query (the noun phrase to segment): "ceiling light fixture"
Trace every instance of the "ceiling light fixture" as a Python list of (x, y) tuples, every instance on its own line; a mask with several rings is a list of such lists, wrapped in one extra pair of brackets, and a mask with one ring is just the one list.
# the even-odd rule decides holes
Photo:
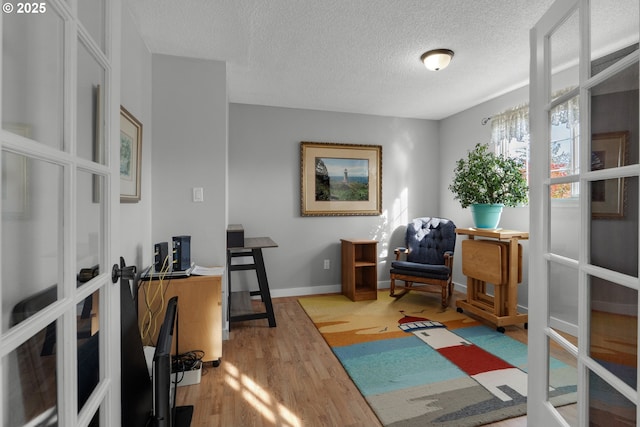
[(421, 60), (424, 64), (427, 69), (434, 71), (438, 71), (447, 67), (451, 61), (451, 60), (454, 55), (454, 51), (447, 49), (436, 49), (425, 52), (421, 57)]

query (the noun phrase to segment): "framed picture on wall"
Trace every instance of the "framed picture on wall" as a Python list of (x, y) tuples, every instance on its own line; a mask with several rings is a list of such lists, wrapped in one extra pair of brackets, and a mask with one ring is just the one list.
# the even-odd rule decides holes
[(365, 145), (315, 142), (301, 142), (301, 216), (380, 215), (382, 210), (382, 147), (377, 145)]
[(134, 116), (121, 106), (120, 155), (120, 202), (138, 202), (141, 197), (141, 166), (142, 144), (142, 123), (137, 120)]
[[(625, 199), (625, 179), (624, 177), (593, 181), (591, 183), (591, 209), (593, 218), (620, 218), (624, 217)], [(625, 165), (626, 149), (629, 133), (625, 131), (615, 132), (596, 134), (592, 135), (591, 162), (591, 170), (593, 171), (620, 167)]]

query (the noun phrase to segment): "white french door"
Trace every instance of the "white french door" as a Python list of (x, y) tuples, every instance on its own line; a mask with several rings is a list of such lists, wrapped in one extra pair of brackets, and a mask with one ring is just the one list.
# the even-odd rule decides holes
[[(640, 9), (638, 0), (557, 0), (531, 31), (531, 80), (530, 99), (531, 143), (529, 310), (529, 367), (528, 424), (535, 426), (640, 426), (638, 411), (638, 296), (640, 176), (639, 154), (640, 122), (638, 85)], [(576, 405), (554, 399), (554, 388), (567, 383), (568, 379), (576, 384)], [(566, 365), (558, 370), (558, 359)]]
[(0, 96), (2, 101), (0, 113), (2, 174), (0, 180), (2, 198), (0, 316), (0, 419), (1, 426), (120, 426), (120, 323), (119, 287), (112, 285), (110, 266), (118, 262), (118, 223), (119, 183), (120, 0), (52, 0), (24, 3), (10, 0), (3, 3), (0, 25), (2, 43)]

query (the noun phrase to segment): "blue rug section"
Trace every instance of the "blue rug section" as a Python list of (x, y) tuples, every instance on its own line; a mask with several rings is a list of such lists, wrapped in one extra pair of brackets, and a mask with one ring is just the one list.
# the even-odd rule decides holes
[(335, 353), (356, 385), (364, 396), (379, 394), (421, 385), (435, 383), (453, 379), (466, 377), (467, 375), (411, 333), (405, 338), (398, 338), (331, 348)]
[[(463, 338), (526, 372), (527, 372), (527, 345), (520, 342), (494, 330), (484, 326), (476, 326), (474, 327), (462, 328), (451, 331)], [(568, 366), (555, 358), (551, 358), (550, 369), (556, 369)]]
[[(375, 395), (417, 386), (466, 377), (467, 375), (441, 355), (412, 334), (407, 332), (407, 337), (363, 343), (332, 348), (354, 382), (364, 396)], [(485, 326), (475, 326), (453, 330), (454, 333), (526, 372), (527, 362), (527, 345)], [(555, 359), (551, 359), (551, 369), (561, 368), (567, 365)]]

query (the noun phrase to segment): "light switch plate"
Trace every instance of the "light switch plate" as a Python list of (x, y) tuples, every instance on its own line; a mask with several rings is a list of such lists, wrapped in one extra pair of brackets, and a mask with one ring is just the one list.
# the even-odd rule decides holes
[(194, 188), (193, 189), (193, 202), (202, 202), (204, 201), (203, 188), (201, 187), (196, 187)]

